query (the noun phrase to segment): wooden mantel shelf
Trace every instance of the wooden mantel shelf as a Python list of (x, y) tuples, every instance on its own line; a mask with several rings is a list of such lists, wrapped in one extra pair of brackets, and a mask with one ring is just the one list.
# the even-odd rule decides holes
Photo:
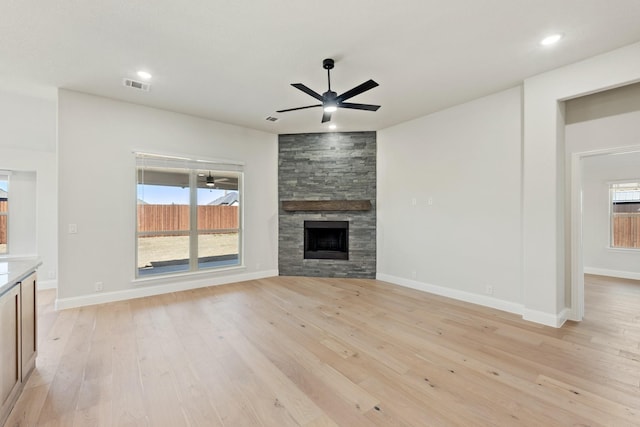
[(290, 200), (288, 201), (282, 201), (282, 206), (283, 210), (288, 212), (301, 211), (366, 211), (372, 209), (372, 205), (370, 200), (316, 200), (312, 201), (298, 200)]

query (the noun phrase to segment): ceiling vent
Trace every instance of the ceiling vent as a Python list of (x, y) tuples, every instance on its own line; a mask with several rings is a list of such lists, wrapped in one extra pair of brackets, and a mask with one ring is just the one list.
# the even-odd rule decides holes
[(123, 79), (123, 84), (124, 86), (148, 92), (150, 88), (150, 84), (130, 79), (126, 78)]
[(275, 122), (279, 120), (279, 118), (271, 116), (267, 116), (265, 120), (272, 122)]

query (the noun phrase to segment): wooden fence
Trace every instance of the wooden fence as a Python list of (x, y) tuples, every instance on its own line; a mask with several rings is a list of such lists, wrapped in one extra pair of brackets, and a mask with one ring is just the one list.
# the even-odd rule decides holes
[[(189, 230), (189, 206), (185, 205), (144, 205), (140, 204), (138, 207), (138, 232), (159, 231), (175, 231), (179, 230), (184, 231)], [(238, 206), (207, 206), (198, 206), (198, 229), (237, 229), (239, 224), (238, 217)]]
[(613, 236), (613, 247), (632, 248), (640, 248), (640, 213), (614, 213)]

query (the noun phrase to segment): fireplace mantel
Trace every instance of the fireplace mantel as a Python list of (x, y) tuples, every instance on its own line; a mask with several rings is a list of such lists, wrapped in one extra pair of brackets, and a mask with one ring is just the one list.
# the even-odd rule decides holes
[(372, 205), (370, 200), (287, 200), (289, 201), (281, 201), (283, 210), (288, 212), (303, 211), (368, 211), (372, 209)]

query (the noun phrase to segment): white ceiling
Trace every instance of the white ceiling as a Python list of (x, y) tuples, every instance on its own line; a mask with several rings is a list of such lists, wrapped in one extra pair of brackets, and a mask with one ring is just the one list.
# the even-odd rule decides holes
[[(327, 132), (327, 124), (321, 125), (321, 108), (278, 114), (275, 110), (314, 104), (316, 100), (289, 85), (300, 82), (321, 93), (326, 90), (326, 74), (321, 61), (328, 57), (336, 59), (336, 67), (332, 72), (332, 88), (339, 94), (371, 78), (381, 85), (349, 101), (383, 105), (377, 112), (340, 110), (332, 116), (339, 130), (377, 130), (519, 84), (524, 78), (640, 40), (640, 0), (405, 0), (393, 1), (353, 0), (188, 0), (94, 0), (3, 0), (0, 5), (0, 89), (55, 97), (55, 88), (60, 87), (199, 116), (274, 133)], [(136, 78), (138, 68), (154, 74), (148, 94), (121, 86), (123, 77)], [(541, 47), (540, 38), (556, 31), (566, 34), (562, 42), (552, 47)], [(280, 118), (275, 124), (264, 119), (271, 115)]]

